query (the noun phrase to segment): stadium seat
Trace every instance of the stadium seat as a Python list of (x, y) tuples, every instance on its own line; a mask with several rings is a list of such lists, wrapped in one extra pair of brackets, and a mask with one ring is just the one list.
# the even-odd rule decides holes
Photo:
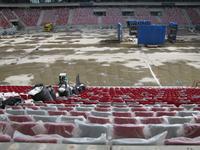
[(10, 121), (19, 122), (33, 122), (34, 121), (32, 117), (28, 115), (8, 115), (8, 117)]
[(170, 138), (178, 137), (183, 136), (183, 134), (180, 129), (182, 128), (182, 125), (180, 124), (155, 124), (153, 125), (149, 125), (150, 132), (151, 136), (152, 137), (165, 131), (167, 131), (168, 132), (166, 137), (167, 139)]
[(106, 134), (107, 136), (109, 127), (108, 125), (98, 124), (94, 124), (86, 123), (82, 121), (76, 120), (75, 123), (78, 128), (78, 131), (76, 136), (79, 137), (88, 137), (97, 138), (101, 136), (102, 134)]
[(166, 119), (162, 117), (142, 117), (144, 118), (140, 118), (140, 122), (143, 124), (167, 124), (168, 123), (167, 119)]
[(75, 125), (70, 123), (53, 123), (47, 122), (49, 123), (44, 123), (44, 126), (47, 130), (47, 134), (55, 134), (59, 135), (63, 137), (72, 137), (73, 135), (73, 130), (75, 129)]
[(89, 123), (103, 124), (105, 124), (110, 123), (110, 119), (106, 117), (100, 117), (92, 116), (88, 116), (87, 121), (88, 119)]
[(137, 124), (138, 122), (136, 118), (130, 117), (114, 117), (113, 119), (113, 123), (116, 124)]
[(132, 115), (132, 113), (130, 112), (122, 112), (124, 111), (120, 112), (118, 111), (116, 112), (112, 112), (112, 115), (116, 117), (131, 117)]
[(137, 125), (125, 124), (121, 125), (119, 124), (114, 124), (113, 126), (113, 130), (112, 128), (113, 132), (112, 135), (113, 139), (120, 138), (145, 138), (145, 135), (144, 130), (145, 126), (143, 125)]

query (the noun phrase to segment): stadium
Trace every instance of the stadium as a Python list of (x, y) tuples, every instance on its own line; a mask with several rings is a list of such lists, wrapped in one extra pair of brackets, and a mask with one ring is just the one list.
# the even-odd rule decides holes
[(97, 149), (101, 150), (108, 149), (118, 150), (133, 149), (139, 150), (150, 149), (159, 149), (163, 150), (174, 149), (200, 150), (200, 81), (199, 77), (200, 71), (200, 0), (140, 0), (127, 0), (123, 1), (115, 0), (106, 1), (102, 0), (85, 1), (71, 0), (0, 0), (0, 113), (0, 149), (50, 149)]

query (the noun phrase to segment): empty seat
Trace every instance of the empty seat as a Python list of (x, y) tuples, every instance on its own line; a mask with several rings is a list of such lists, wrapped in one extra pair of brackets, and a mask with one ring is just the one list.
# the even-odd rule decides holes
[(6, 109), (6, 113), (14, 115), (25, 115), (25, 110), (18, 110)]
[(145, 126), (143, 125), (135, 125), (127, 124), (129, 125), (125, 124), (127, 125), (114, 124), (113, 127), (113, 131), (112, 136), (114, 139), (119, 138), (145, 138), (145, 135), (144, 130)]
[(95, 116), (104, 117), (108, 117), (112, 115), (111, 112), (103, 112), (95, 111), (91, 111), (91, 114)]
[(112, 110), (115, 111), (129, 111), (130, 109), (126, 107), (113, 107)]
[(48, 107), (51, 107), (62, 108), (66, 106), (63, 104), (48, 104)]
[(34, 130), (34, 127), (38, 124), (35, 122), (20, 122), (22, 123), (13, 122), (11, 125), (13, 129), (22, 133), (26, 135), (31, 135), (32, 136), (37, 134), (37, 131)]
[(153, 107), (149, 110), (154, 111), (166, 111), (166, 108), (162, 107)]
[(43, 116), (38, 115), (34, 115), (33, 117), (35, 121), (40, 121), (40, 120), (44, 122), (56, 122), (57, 120), (57, 116), (47, 116), (41, 115)]
[(100, 124), (96, 124), (86, 123), (82, 121), (76, 120), (75, 123), (78, 128), (78, 131), (76, 136), (81, 137), (91, 137), (95, 138), (99, 137), (103, 134), (106, 134), (107, 136), (108, 132), (108, 125), (106, 124), (107, 125)]
[(114, 117), (113, 120), (114, 124), (136, 124), (137, 123), (137, 119), (132, 117)]
[(4, 114), (4, 109), (0, 109), (0, 114)]
[(184, 135), (185, 137), (192, 138), (199, 137), (200, 135), (200, 124), (194, 124), (188, 123), (183, 125)]
[(47, 130), (47, 134), (55, 134), (59, 135), (63, 137), (72, 137), (73, 135), (73, 130), (75, 129), (75, 125), (70, 123), (53, 123), (47, 122), (49, 123), (44, 123), (44, 126)]
[(184, 117), (188, 116), (192, 116), (198, 114), (200, 112), (196, 111), (179, 111), (178, 114), (178, 116)]
[(100, 117), (92, 116), (88, 116), (88, 120), (90, 123), (103, 124), (110, 123), (110, 119), (107, 117)]
[(57, 110), (57, 107), (55, 106), (41, 106), (40, 109), (43, 110)]
[(58, 110), (63, 111), (69, 111), (67, 112), (72, 111), (74, 110), (74, 107), (59, 107)]
[(195, 138), (180, 137), (175, 137), (177, 138), (166, 139), (165, 141), (165, 145), (200, 145), (200, 141), (199, 137)]
[(175, 111), (157, 111), (156, 114), (157, 117), (164, 116), (176, 116), (177, 112)]
[(136, 117), (153, 117), (154, 116), (154, 112), (152, 111), (136, 111), (134, 112)]
[(0, 142), (10, 142), (11, 141), (11, 137), (9, 135), (0, 133)]
[(104, 112), (111, 111), (111, 108), (109, 107), (96, 107), (95, 110), (98, 111), (103, 111)]
[(132, 110), (130, 111), (147, 111), (149, 109), (145, 107), (134, 107), (130, 109)]
[(76, 107), (75, 110), (78, 111), (89, 111), (93, 110), (93, 107)]
[(57, 115), (65, 115), (69, 114), (65, 111), (58, 111), (50, 110), (49, 112), (48, 110), (48, 115), (52, 116)]
[(170, 106), (169, 111), (184, 111), (184, 108), (182, 107), (171, 107)]
[(34, 115), (47, 115), (47, 112), (44, 110), (26, 110), (27, 114)]
[(75, 116), (84, 116), (86, 119), (88, 115), (88, 112), (86, 111), (70, 111), (70, 115)]
[(162, 117), (142, 117), (144, 118), (140, 118), (140, 122), (143, 124), (167, 124), (168, 123), (166, 119)]
[(74, 121), (76, 120), (85, 121), (85, 118), (82, 116), (60, 116), (57, 121), (58, 122), (72, 123), (76, 122)]
[(191, 122), (191, 121), (193, 117), (192, 116), (184, 117), (174, 116), (170, 116), (172, 117), (167, 117), (168, 119), (169, 124), (182, 124)]
[(130, 112), (112, 112), (112, 115), (116, 117), (131, 117), (132, 115), (132, 113)]
[(57, 143), (59, 138), (58, 135), (44, 135), (44, 134), (32, 136), (28, 135), (24, 135), (18, 132), (16, 136), (13, 138), (14, 142), (18, 142), (29, 143)]
[(30, 122), (34, 121), (32, 117), (28, 115), (8, 115), (8, 117), (10, 121), (21, 122)]
[(182, 126), (181, 124), (155, 124), (153, 125), (149, 125), (150, 132), (151, 136), (152, 137), (165, 131), (169, 132), (167, 133), (167, 137), (165, 138), (171, 138), (181, 136), (183, 136), (183, 133), (179, 131), (182, 131), (180, 130)]

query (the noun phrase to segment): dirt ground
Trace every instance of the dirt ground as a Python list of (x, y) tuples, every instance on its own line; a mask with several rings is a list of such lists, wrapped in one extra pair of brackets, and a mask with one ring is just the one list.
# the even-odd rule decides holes
[(134, 44), (130, 37), (128, 37), (128, 32), (125, 32), (124, 37), (124, 41), (120, 43), (115, 41), (116, 39), (116, 31), (108, 29), (90, 30), (85, 29), (80, 31), (73, 31), (54, 33), (43, 33), (19, 34), (12, 36), (5, 36), (0, 38), (0, 84), (24, 85), (40, 83), (49, 84), (57, 84), (59, 73), (64, 72), (68, 74), (70, 82), (73, 84), (75, 80), (75, 77), (79, 72), (81, 81), (91, 86), (158, 86), (191, 86), (194, 81), (200, 81), (200, 34), (185, 35), (179, 36), (176, 44), (166, 43), (162, 46), (153, 48), (140, 47)]

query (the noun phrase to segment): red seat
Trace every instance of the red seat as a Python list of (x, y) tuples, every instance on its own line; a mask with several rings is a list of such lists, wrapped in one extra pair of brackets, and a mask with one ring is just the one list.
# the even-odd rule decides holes
[(147, 111), (148, 109), (144, 107), (135, 107), (130, 109), (133, 111)]
[(165, 111), (166, 109), (167, 108), (159, 107), (154, 107), (149, 110), (154, 111)]
[(152, 111), (137, 111), (135, 112), (134, 112), (136, 117), (153, 117), (154, 116), (154, 112)]
[(114, 124), (113, 127), (113, 138), (145, 138), (144, 130), (144, 126), (142, 125), (129, 125), (131, 124), (127, 125), (128, 124), (124, 125)]
[(165, 123), (165, 119), (161, 117), (143, 117), (145, 118), (141, 118), (140, 120), (142, 124), (161, 124)]
[(14, 138), (14, 142), (18, 142), (33, 143), (57, 143), (58, 140), (57, 139), (52, 137), (52, 135), (47, 136), (49, 135), (35, 135), (37, 136), (26, 137), (28, 136), (22, 137), (16, 137)]
[(59, 109), (57, 110), (64, 111), (69, 111), (67, 112), (74, 110), (74, 108), (72, 107), (62, 107), (64, 108), (61, 107), (56, 109)]
[(73, 116), (84, 116), (86, 119), (88, 115), (88, 112), (84, 111), (70, 111), (70, 114)]
[(170, 106), (169, 111), (183, 111), (185, 109), (182, 107), (171, 107)]
[(191, 124), (187, 123), (189, 124), (184, 124), (183, 129), (184, 127), (184, 136), (187, 137), (192, 138), (199, 137), (200, 135), (200, 124)]
[(96, 107), (95, 110), (98, 111), (111, 111), (111, 108), (109, 107), (104, 108), (106, 107)]
[(0, 114), (4, 114), (4, 109), (0, 109)]
[(72, 134), (75, 127), (75, 125), (70, 123), (44, 123), (44, 127), (47, 129), (47, 133), (50, 134), (57, 134), (64, 137), (71, 137), (74, 135)]
[(11, 125), (13, 129), (18, 131), (22, 133), (23, 134), (28, 135), (32, 135), (30, 136), (36, 135), (36, 133), (33, 128), (34, 127), (38, 124), (35, 122), (23, 122), (19, 123), (15, 122), (11, 124)]
[(30, 122), (34, 121), (32, 117), (28, 115), (8, 115), (8, 117), (10, 121), (21, 122)]
[(51, 110), (53, 111), (48, 111), (48, 114), (51, 115), (67, 115), (67, 112), (63, 111), (55, 111)]
[(157, 117), (164, 116), (176, 116), (177, 113), (174, 111), (157, 111), (156, 114)]
[(0, 142), (10, 142), (11, 141), (11, 137), (9, 135), (5, 134), (0, 134)]
[(113, 120), (115, 124), (136, 124), (137, 122), (138, 121), (134, 118), (128, 117), (114, 117)]
[(88, 116), (88, 121), (91, 123), (103, 124), (110, 123), (110, 119), (106, 117), (100, 117), (92, 116)]
[(132, 115), (132, 113), (130, 112), (112, 112), (112, 115), (116, 117), (131, 117)]

